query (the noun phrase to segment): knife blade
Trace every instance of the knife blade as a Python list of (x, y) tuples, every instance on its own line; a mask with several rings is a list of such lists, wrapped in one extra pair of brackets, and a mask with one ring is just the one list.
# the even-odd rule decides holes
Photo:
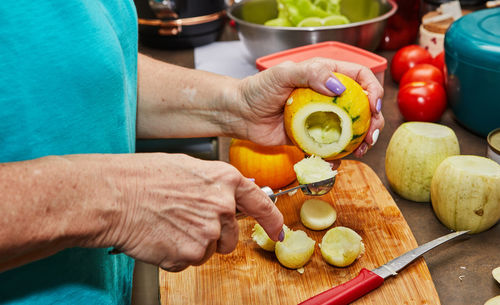
[(404, 268), (428, 251), (446, 242), (469, 232), (470, 231), (458, 231), (438, 238), (424, 244), (397, 257), (385, 264), (371, 271), (363, 267), (359, 274), (354, 278), (345, 283), (334, 287), (319, 294), (300, 303), (300, 305), (345, 305), (350, 303), (382, 285), (385, 279), (396, 274)]

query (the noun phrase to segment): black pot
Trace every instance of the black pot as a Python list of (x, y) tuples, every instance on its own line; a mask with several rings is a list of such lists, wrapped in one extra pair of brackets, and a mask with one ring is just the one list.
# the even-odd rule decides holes
[(139, 37), (142, 43), (155, 47), (176, 49), (183, 48), (190, 48), (210, 43), (214, 41), (218, 38), (224, 27), (226, 3), (225, 0), (185, 0), (181, 1), (175, 0), (134, 0), (136, 6), (139, 19)]
[[(424, 13), (425, 12), (433, 11), (436, 10), (441, 4), (451, 1), (449, 0), (423, 0)], [(469, 9), (473, 9), (478, 8), (484, 5), (487, 1), (488, 0), (459, 0), (460, 4), (462, 8)]]

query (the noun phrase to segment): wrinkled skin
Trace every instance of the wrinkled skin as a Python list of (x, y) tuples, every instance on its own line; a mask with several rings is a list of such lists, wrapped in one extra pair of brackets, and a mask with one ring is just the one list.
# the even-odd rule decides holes
[(119, 177), (119, 188), (134, 191), (122, 198), (134, 198), (133, 202), (127, 202), (127, 217), (123, 217), (119, 229), (108, 236), (113, 241), (117, 235), (121, 240), (115, 244), (127, 254), (141, 260), (158, 265), (167, 271), (180, 271), (191, 265), (198, 265), (204, 263), (214, 252), (229, 253), (235, 249), (238, 239), (238, 226), (235, 216), (236, 209), (252, 216), (271, 232), (280, 232), (283, 221), (281, 213), (266, 195), (251, 181), (243, 177), (235, 168), (224, 162), (201, 160), (180, 154), (139, 154), (125, 162), (131, 162), (131, 172)]

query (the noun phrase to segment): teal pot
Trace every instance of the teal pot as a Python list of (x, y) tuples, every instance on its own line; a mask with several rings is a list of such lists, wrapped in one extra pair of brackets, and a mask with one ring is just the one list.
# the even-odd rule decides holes
[(451, 108), (457, 120), (467, 128), (484, 137), (492, 130), (500, 127), (500, 8), (477, 11), (464, 16), (452, 24), (445, 36), (445, 59), (447, 71), (446, 83), (449, 102)]

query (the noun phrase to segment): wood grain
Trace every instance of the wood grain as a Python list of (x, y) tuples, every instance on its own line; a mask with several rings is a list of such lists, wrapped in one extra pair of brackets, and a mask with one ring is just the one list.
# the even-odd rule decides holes
[[(353, 264), (345, 268), (339, 268), (328, 265), (322, 258), (318, 246), (325, 231), (313, 231), (306, 228), (300, 223), (299, 210), (302, 203), (307, 198), (300, 191), (292, 196), (281, 196), (276, 204), (283, 213), (286, 225), (293, 229), (303, 230), (317, 242), (315, 252), (306, 266), (304, 274), (282, 267), (273, 254), (260, 249), (251, 239), (251, 232), (256, 220), (248, 218), (239, 221), (240, 229), (240, 241), (235, 251), (227, 255), (215, 255), (204, 265), (197, 267), (191, 267), (181, 273), (169, 273), (161, 270), (159, 275), (161, 304), (296, 304), (333, 286), (338, 285), (356, 276), (361, 268), (373, 269), (417, 246), (415, 239), (404, 218), (390, 195), (372, 169), (360, 161), (343, 160), (334, 189), (328, 194), (319, 198), (329, 202), (334, 206), (338, 214), (337, 220), (333, 226), (348, 226), (362, 236), (366, 249), (365, 254)], [(353, 304), (401, 304), (436, 305), (440, 302), (425, 261), (421, 258), (395, 276), (390, 278), (379, 288), (358, 300)]]

